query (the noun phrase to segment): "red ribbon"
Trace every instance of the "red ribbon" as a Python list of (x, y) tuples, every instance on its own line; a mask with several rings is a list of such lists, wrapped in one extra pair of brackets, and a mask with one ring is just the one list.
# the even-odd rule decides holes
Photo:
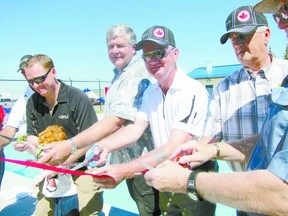
[(13, 159), (3, 158), (0, 157), (0, 161), (2, 161), (16, 164), (41, 169), (53, 171), (68, 174), (80, 176), (83, 175), (88, 175), (93, 177), (94, 178), (111, 178), (112, 181), (113, 179), (113, 177), (107, 174), (96, 174), (88, 173), (80, 171), (75, 171), (58, 167), (53, 166), (45, 164), (41, 164), (33, 161), (25, 160), (17, 160)]

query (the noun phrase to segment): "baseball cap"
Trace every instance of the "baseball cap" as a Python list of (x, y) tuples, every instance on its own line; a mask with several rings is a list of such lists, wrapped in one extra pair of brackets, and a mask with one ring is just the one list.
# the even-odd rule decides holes
[(226, 28), (227, 32), (222, 36), (220, 40), (221, 44), (224, 44), (228, 40), (230, 33), (249, 34), (253, 33), (260, 26), (267, 26), (268, 28), (268, 22), (266, 17), (261, 13), (260, 13), (253, 11), (253, 10), (252, 6), (242, 6), (230, 13), (226, 20)]
[[(285, 2), (285, 0), (264, 0), (258, 3), (253, 7), (254, 11), (262, 13), (273, 13), (277, 12), (278, 7), (281, 2)], [(287, 4), (287, 1), (286, 2)]]
[(33, 56), (31, 55), (24, 55), (20, 60), (19, 69), (16, 71), (18, 72), (23, 68), (27, 60), (31, 57)]
[(145, 42), (152, 42), (156, 43), (161, 46), (166, 46), (170, 45), (174, 47), (176, 46), (174, 36), (171, 30), (166, 27), (156, 25), (158, 26), (153, 26), (147, 29), (142, 35), (141, 41), (137, 43), (136, 48), (137, 51), (140, 50)]

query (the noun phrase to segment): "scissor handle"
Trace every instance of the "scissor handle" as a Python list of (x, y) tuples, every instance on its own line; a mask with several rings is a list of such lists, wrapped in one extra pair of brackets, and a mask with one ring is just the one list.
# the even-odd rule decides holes
[[(89, 154), (87, 155), (85, 160), (88, 161), (93, 158), (94, 154), (94, 150), (96, 146), (97, 147), (99, 152), (100, 152), (101, 148), (98, 144), (94, 144), (91, 148), (91, 150)], [(105, 166), (105, 164), (100, 166), (95, 166), (94, 163), (95, 165), (95, 161), (90, 161), (92, 162), (88, 162), (87, 165), (88, 166), (93, 168), (98, 167), (98, 168), (101, 167)]]

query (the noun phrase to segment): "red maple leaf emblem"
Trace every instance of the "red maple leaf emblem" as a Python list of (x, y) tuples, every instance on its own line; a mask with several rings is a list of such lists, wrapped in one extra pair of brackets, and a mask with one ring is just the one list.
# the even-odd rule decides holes
[(155, 30), (155, 34), (159, 36), (160, 38), (163, 34), (163, 30), (162, 32), (159, 28), (156, 32)]
[(246, 19), (248, 15), (247, 13), (243, 12), (239, 15), (239, 18), (244, 19)]

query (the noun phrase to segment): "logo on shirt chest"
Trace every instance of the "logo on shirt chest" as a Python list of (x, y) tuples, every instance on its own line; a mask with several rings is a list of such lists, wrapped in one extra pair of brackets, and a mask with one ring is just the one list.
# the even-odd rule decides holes
[(59, 115), (59, 119), (63, 119), (61, 120), (65, 119), (68, 119), (70, 117), (67, 115)]

